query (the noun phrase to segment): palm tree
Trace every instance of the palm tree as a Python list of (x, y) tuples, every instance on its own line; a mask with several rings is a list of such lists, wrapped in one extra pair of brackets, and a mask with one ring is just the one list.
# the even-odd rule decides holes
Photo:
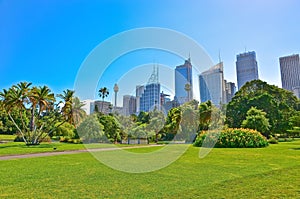
[(32, 132), (35, 125), (34, 123), (35, 117), (35, 113), (38, 108), (38, 112), (37, 117), (39, 118), (42, 116), (42, 112), (49, 108), (54, 104), (55, 100), (54, 94), (50, 92), (52, 91), (46, 86), (42, 86), (44, 87), (33, 87), (31, 91), (28, 96), (31, 103), (31, 114), (30, 125), (30, 129)]
[(98, 92), (99, 92), (99, 97), (103, 99), (102, 100), (101, 112), (103, 112), (103, 108), (104, 100), (105, 97), (108, 97), (109, 93), (109, 90), (105, 87), (101, 88), (100, 88)]
[[(21, 135), (25, 143), (28, 144), (27, 140), (25, 138), (25, 132), (26, 132), (28, 128), (24, 120), (24, 114), (26, 113), (26, 109), (25, 105), (29, 103), (28, 94), (31, 83), (23, 82), (22, 82), (17, 85), (13, 85), (9, 90), (5, 90), (5, 88), (3, 91), (0, 95), (2, 97), (3, 101), (3, 106), (6, 111), (7, 112), (9, 117), (16, 127)], [(11, 112), (13, 108), (18, 108), (21, 121), (21, 123), (22, 127), (18, 125), (14, 119), (11, 114)]]
[(64, 116), (66, 121), (72, 124), (73, 122), (73, 115), (72, 111), (73, 101), (75, 91), (73, 91), (68, 89), (64, 91), (63, 90), (63, 94), (56, 95), (59, 97), (64, 100), (60, 103), (64, 103), (64, 106), (62, 108), (62, 112)]
[(80, 101), (78, 97), (74, 97), (76, 98), (73, 98), (73, 105), (72, 109), (73, 107), (72, 113), (73, 111), (73, 120), (75, 128), (79, 125), (82, 120), (86, 115), (86, 113), (82, 108), (85, 104), (81, 102)]

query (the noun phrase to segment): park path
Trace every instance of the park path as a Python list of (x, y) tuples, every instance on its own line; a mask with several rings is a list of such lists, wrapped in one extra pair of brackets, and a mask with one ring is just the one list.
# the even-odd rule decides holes
[(89, 152), (108, 151), (124, 149), (141, 148), (150, 147), (161, 146), (163, 145), (148, 145), (146, 146), (141, 146), (123, 147), (105, 148), (84, 149), (78, 150), (59, 151), (48, 152), (44, 152), (27, 154), (20, 154), (12, 155), (0, 156), (0, 161), (3, 160), (19, 159), (28, 158), (40, 157), (51, 156), (62, 155), (71, 154), (75, 154)]

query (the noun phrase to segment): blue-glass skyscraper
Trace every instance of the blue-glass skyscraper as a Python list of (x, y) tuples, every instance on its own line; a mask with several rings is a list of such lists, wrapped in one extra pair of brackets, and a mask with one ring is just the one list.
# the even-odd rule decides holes
[(156, 68), (154, 65), (153, 72), (150, 77), (146, 86), (138, 89), (143, 89), (144, 87), (144, 90), (139, 90), (140, 99), (139, 100), (139, 104), (140, 104), (139, 108), (139, 112), (141, 111), (148, 112), (152, 110), (156, 107), (158, 110), (160, 106), (160, 84), (158, 80), (158, 65)]
[(256, 58), (256, 54), (253, 50), (252, 52), (247, 52), (237, 55), (236, 68), (237, 73), (237, 77), (238, 89), (240, 89), (246, 82), (254, 80), (259, 78), (258, 75), (258, 68)]
[[(180, 104), (182, 104), (186, 102), (191, 100), (193, 97), (193, 93), (192, 74), (192, 67), (190, 57), (189, 59), (184, 61), (186, 62), (182, 65), (176, 67), (175, 72), (175, 96), (179, 103)], [(190, 89), (188, 92), (185, 88), (187, 83), (188, 85), (189, 84)]]

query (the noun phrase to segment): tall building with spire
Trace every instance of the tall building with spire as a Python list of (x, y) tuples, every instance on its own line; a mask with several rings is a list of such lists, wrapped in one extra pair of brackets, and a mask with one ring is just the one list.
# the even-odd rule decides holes
[(175, 71), (175, 98), (178, 100), (179, 104), (182, 104), (193, 99), (193, 92), (192, 73), (192, 66), (190, 56), (185, 62), (183, 65), (176, 66)]
[(158, 108), (160, 107), (160, 84), (158, 80), (158, 66), (154, 66), (153, 71), (146, 86), (143, 88), (145, 88), (141, 95), (140, 100), (139, 98), (140, 102), (139, 111), (142, 111), (147, 112), (153, 110), (155, 107)]
[(208, 70), (203, 72), (199, 75), (199, 80), (200, 96), (201, 102), (205, 102), (209, 100), (215, 105), (218, 106), (221, 104), (226, 103), (225, 81), (224, 79), (223, 68), (223, 62), (221, 62), (216, 65), (212, 67)]
[(253, 50), (252, 52), (247, 52), (237, 55), (236, 67), (237, 77), (238, 89), (240, 89), (246, 82), (258, 79), (258, 67), (256, 58), (256, 54)]
[(282, 88), (288, 90), (295, 92), (294, 90), (298, 89), (300, 86), (300, 65), (299, 54), (295, 54), (297, 55), (293, 55), (282, 57), (279, 58), (281, 74)]

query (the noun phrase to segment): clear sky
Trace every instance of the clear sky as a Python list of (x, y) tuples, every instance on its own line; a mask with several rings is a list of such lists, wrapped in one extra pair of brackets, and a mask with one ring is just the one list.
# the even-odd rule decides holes
[[(95, 1), (73, 0), (68, 1), (54, 0), (0, 0), (0, 86), (1, 90), (21, 81), (27, 81), (39, 85), (47, 84), (55, 93), (59, 93), (68, 88), (72, 90), (76, 75), (82, 63), (88, 55), (99, 43), (120, 32), (135, 28), (150, 27), (159, 27), (172, 29), (184, 33), (198, 42), (207, 52), (216, 64), (219, 59), (219, 50), (224, 63), (225, 79), (236, 82), (236, 76), (235, 67), (236, 55), (245, 51), (256, 51), (260, 79), (281, 87), (279, 63), (278, 58), (285, 55), (296, 54), (300, 52), (300, 0), (191, 0), (187, 1), (177, 0), (99, 0)], [(183, 60), (177, 57), (150, 51), (144, 55), (139, 54), (132, 59), (128, 58), (113, 63), (126, 72), (139, 65), (155, 62), (162, 63), (171, 67), (182, 64)], [(118, 74), (119, 70), (108, 70), (107, 73), (119, 75), (109, 78), (103, 82), (99, 82), (100, 87), (106, 86), (112, 91), (113, 83), (120, 80), (122, 74)], [(150, 74), (145, 74), (147, 80)]]

